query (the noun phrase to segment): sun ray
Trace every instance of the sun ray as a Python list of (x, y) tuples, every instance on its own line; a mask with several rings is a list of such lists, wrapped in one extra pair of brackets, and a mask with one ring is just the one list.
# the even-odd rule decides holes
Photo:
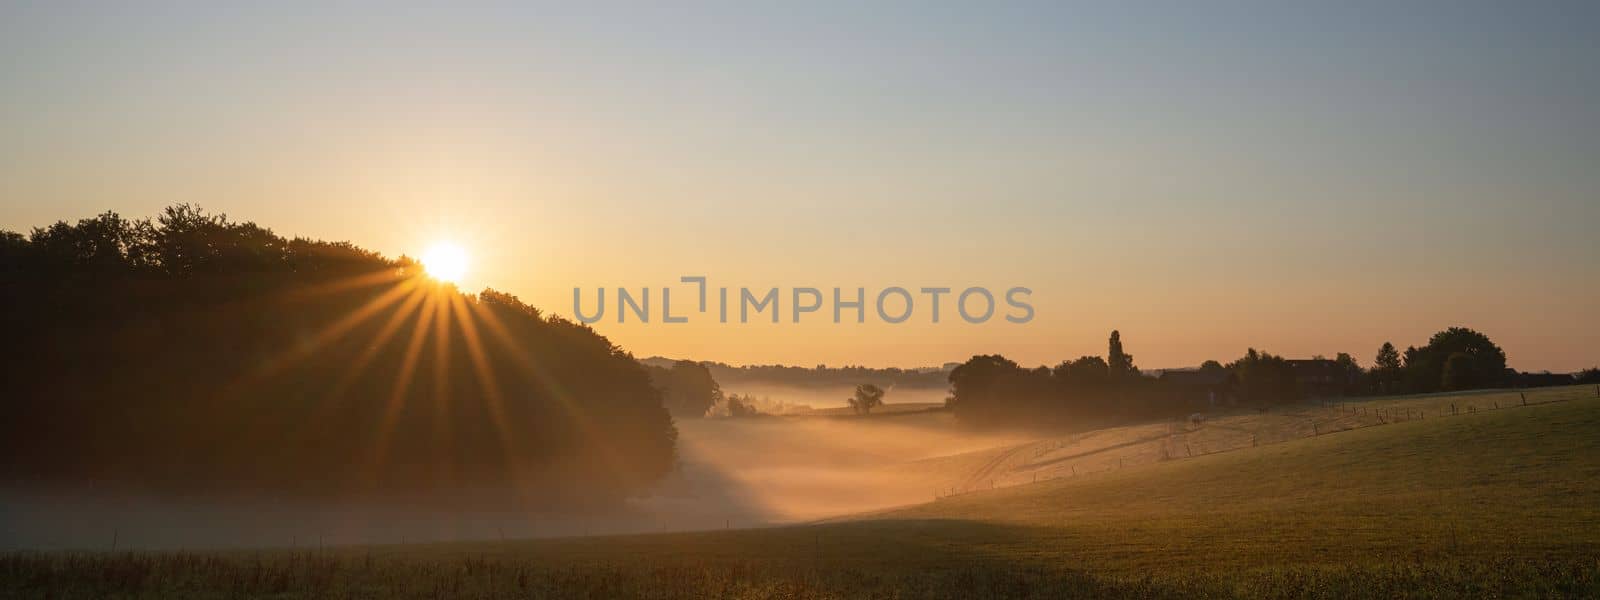
[(426, 293), (414, 288), (398, 306), (395, 311), (369, 344), (350, 364), (344, 375), (336, 384), (330, 395), (337, 396), (353, 383), (388, 342), (397, 332), (408, 316), (423, 302)]
[(406, 279), (396, 283), (393, 288), (378, 295), (315, 334), (309, 342), (285, 349), (259, 363), (254, 369), (239, 375), (226, 384), (219, 396), (227, 398), (241, 393), (253, 384), (273, 376), (293, 364), (315, 353), (321, 346), (346, 333), (381, 311), (387, 306), (400, 300), (402, 295), (415, 288), (415, 279)]
[(267, 295), (253, 295), (224, 302), (211, 310), (220, 313), (259, 311), (261, 304), (275, 302), (296, 302), (317, 296), (381, 285), (387, 282), (399, 283), (413, 279), (415, 275), (408, 275), (396, 268), (387, 268), (379, 271), (339, 278), (311, 285), (301, 286)]
[[(432, 392), (435, 415), (433, 421), (436, 439), (440, 441), (440, 448), (448, 449), (451, 453), (446, 457), (454, 457), (454, 427), (451, 403), (449, 398), (450, 388), (449, 376), (450, 364), (450, 316), (448, 302), (436, 301), (433, 304), (434, 315), (433, 320), (434, 329), (433, 341), (435, 356), (433, 365)], [(444, 476), (447, 484), (454, 484), (454, 460), (442, 460), (445, 470)], [(443, 299), (456, 295), (453, 290), (441, 289), (437, 292)]]
[(296, 300), (379, 285), (404, 276), (398, 274), (396, 269), (391, 268), (364, 274), (345, 277), (314, 285), (299, 288), (283, 293), (282, 298)]
[(533, 377), (555, 399), (585, 440), (594, 443), (600, 451), (600, 457), (613, 472), (621, 472), (624, 466), (620, 457), (608, 446), (603, 443), (602, 436), (595, 435), (595, 428), (590, 424), (586, 415), (565, 391), (559, 382), (539, 365), (510, 333), (508, 329), (491, 310), (479, 305), (475, 305), (482, 322), (493, 338), (512, 354), (520, 366)]
[(262, 362), (250, 377), (261, 378), (270, 376), (296, 362), (312, 355), (324, 345), (339, 338), (375, 315), (384, 308), (400, 300), (414, 285), (410, 280), (399, 284), (370, 300), (347, 315), (326, 326), (304, 343), (296, 345)]
[(425, 302), (418, 313), (419, 317), (414, 327), (393, 389), (379, 421), (373, 450), (375, 465), (380, 466), (386, 461), (388, 439), (403, 403), (429, 330), (434, 313), (433, 307), (437, 302), (437, 294), (424, 294)]
[(349, 387), (365, 372), (366, 368), (384, 348), (408, 318), (422, 302), (426, 294), (418, 287), (412, 286), (410, 292), (396, 307), (388, 319), (362, 352), (346, 368), (340, 378), (324, 396), (323, 400), (315, 409), (308, 421), (313, 426), (320, 423), (335, 409)]
[(504, 397), (497, 378), (489, 361), (477, 326), (473, 308), (474, 301), (460, 296), (451, 296), (452, 313), (460, 325), (466, 349), (479, 383), (496, 437), (495, 441), (503, 453), (509, 481), (525, 497), (531, 490), (522, 478), (522, 457), (514, 446), (514, 439), (511, 434)]

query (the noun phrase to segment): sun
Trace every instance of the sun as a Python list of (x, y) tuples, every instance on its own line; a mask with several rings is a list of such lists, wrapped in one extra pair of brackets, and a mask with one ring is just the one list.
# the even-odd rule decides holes
[(468, 268), (468, 257), (465, 251), (458, 245), (448, 242), (438, 242), (429, 247), (421, 256), (421, 261), (427, 273), (432, 277), (441, 281), (458, 284)]

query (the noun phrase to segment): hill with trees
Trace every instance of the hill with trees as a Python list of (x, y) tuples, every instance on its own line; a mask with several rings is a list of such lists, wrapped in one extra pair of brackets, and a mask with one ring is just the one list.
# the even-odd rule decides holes
[(627, 353), (587, 327), (543, 313), (492, 289), (474, 296), (426, 277), (409, 258), (389, 259), (346, 243), (284, 238), (262, 227), (180, 204), (151, 220), (127, 220), (114, 213), (0, 236), (0, 378), (7, 386), (0, 398), (0, 476), (17, 484), (92, 485), (177, 493), (247, 493), (268, 491), (285, 496), (475, 497), (523, 504), (624, 496), (650, 484), (672, 468), (677, 433), (646, 371)]

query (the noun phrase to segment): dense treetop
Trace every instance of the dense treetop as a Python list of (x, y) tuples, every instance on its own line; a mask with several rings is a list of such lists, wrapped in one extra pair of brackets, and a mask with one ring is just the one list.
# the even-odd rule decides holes
[(114, 213), (35, 229), (27, 235), (0, 232), (0, 324), (7, 330), (0, 370), (8, 392), (0, 395), (1, 472), (12, 479), (70, 484), (88, 481), (166, 490), (221, 492), (268, 489), (306, 494), (400, 494), (407, 497), (476, 495), (523, 502), (618, 496), (641, 488), (671, 468), (676, 432), (649, 377), (630, 355), (587, 327), (543, 314), (509, 295), (488, 290), (473, 296), (427, 278), (409, 258), (389, 259), (346, 243), (284, 238), (260, 226), (182, 205), (168, 208), (154, 220), (128, 220)]

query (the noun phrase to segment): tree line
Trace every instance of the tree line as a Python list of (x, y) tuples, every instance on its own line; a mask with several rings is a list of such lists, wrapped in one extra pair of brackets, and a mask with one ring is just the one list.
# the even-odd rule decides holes
[(641, 361), (650, 376), (652, 384), (662, 393), (664, 405), (675, 419), (697, 419), (712, 416), (741, 418), (787, 414), (796, 409), (809, 410), (809, 408), (766, 397), (759, 398), (752, 394), (725, 393), (708, 365), (716, 364), (683, 360), (672, 361), (653, 357)]
[(1436, 333), (1422, 347), (1412, 346), (1401, 352), (1387, 341), (1379, 348), (1369, 369), (1346, 353), (1297, 361), (1250, 347), (1243, 356), (1228, 363), (1208, 359), (1197, 369), (1149, 375), (1136, 367), (1117, 330), (1110, 333), (1106, 356), (1088, 356), (1030, 369), (1000, 355), (977, 355), (953, 369), (948, 376), (951, 392), (946, 404), (962, 422), (998, 425), (1024, 425), (1092, 421), (1096, 422), (1181, 415), (1197, 409), (1233, 404), (1262, 407), (1300, 401), (1310, 397), (1440, 392), (1511, 386), (1557, 385), (1600, 381), (1600, 372), (1593, 369), (1574, 375), (1527, 374), (1506, 368), (1506, 353), (1482, 333), (1464, 327), (1452, 327)]
[(262, 491), (308, 496), (382, 494), (457, 496), (480, 490), (511, 491), (519, 504), (624, 496), (642, 489), (672, 468), (677, 433), (647, 372), (627, 353), (587, 327), (539, 311), (492, 289), (473, 296), (427, 278), (409, 258), (389, 259), (344, 242), (284, 238), (258, 225), (178, 204), (153, 219), (129, 220), (114, 213), (33, 229), (30, 233), (0, 232), (0, 326), (4, 326), (0, 405), (0, 476), (14, 483), (119, 485), (157, 491), (228, 493)]
[(1030, 369), (1000, 355), (977, 355), (953, 369), (948, 376), (951, 392), (946, 404), (961, 421), (978, 424), (1013, 425), (1040, 424), (1056, 421), (1130, 417), (1159, 411), (1151, 398), (1154, 380), (1141, 374), (1135, 365), (1133, 356), (1124, 351), (1119, 331), (1112, 331), (1106, 357), (1090, 356), (1064, 361), (1053, 367), (1041, 366)]
[[(814, 367), (783, 365), (753, 365), (735, 366), (713, 361), (701, 362), (717, 380), (732, 388), (744, 384), (757, 383), (806, 388), (827, 388), (851, 386), (870, 383), (886, 389), (891, 387), (910, 388), (937, 388), (945, 385), (948, 368), (930, 367), (907, 369), (895, 367), (875, 368), (856, 365), (834, 366), (819, 364)], [(656, 357), (645, 359), (647, 363), (663, 364), (670, 361)]]

